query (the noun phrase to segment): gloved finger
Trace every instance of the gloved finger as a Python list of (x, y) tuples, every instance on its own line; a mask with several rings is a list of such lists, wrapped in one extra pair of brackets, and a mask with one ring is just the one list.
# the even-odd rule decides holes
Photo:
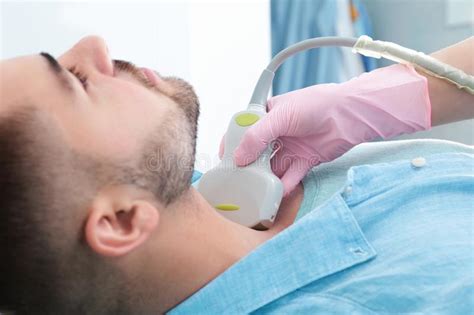
[(234, 151), (234, 162), (239, 166), (244, 166), (254, 162), (267, 147), (270, 142), (276, 139), (279, 135), (272, 133), (272, 128), (278, 129), (278, 127), (272, 125), (278, 123), (277, 116), (274, 112), (270, 112), (261, 118), (261, 120), (247, 130), (241, 140), (239, 145)]
[(276, 104), (276, 97), (273, 97), (267, 100), (267, 102), (266, 107), (267, 105), (267, 110), (268, 112), (271, 111)]
[(284, 196), (286, 196), (294, 190), (296, 186), (305, 176), (314, 165), (312, 165), (313, 163), (306, 159), (300, 158), (295, 158), (291, 163), (286, 172), (282, 177), (281, 180), (283, 184), (284, 188)]
[(218, 154), (220, 159), (222, 159), (224, 153), (225, 145), (225, 138), (226, 134), (225, 133), (221, 139), (219, 147), (219, 151)]
[(271, 160), (270, 162), (273, 173), (278, 177), (281, 178), (283, 175), (288, 169), (293, 159), (294, 155), (290, 152), (289, 153), (288, 149), (283, 146), (275, 155)]

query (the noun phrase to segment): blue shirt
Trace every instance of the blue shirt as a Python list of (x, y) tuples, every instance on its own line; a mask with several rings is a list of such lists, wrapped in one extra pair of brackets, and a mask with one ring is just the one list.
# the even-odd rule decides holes
[(474, 216), (474, 159), (472, 154), (460, 153), (443, 153), (424, 156), (419, 160), (403, 159), (392, 162), (354, 166), (347, 171), (344, 185), (331, 197), (311, 211), (304, 208), (313, 206), (319, 179), (311, 173), (304, 181), (304, 198), (300, 211), (307, 213), (291, 226), (253, 251), (172, 310), (170, 314), (375, 314), (391, 313), (444, 314), (470, 314), (474, 308), (474, 248), (473, 244)]

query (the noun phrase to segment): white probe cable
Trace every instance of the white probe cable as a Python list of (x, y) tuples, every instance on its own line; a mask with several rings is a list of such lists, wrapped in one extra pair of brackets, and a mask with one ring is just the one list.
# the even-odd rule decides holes
[(318, 38), (314, 38), (302, 41), (287, 48), (278, 53), (271, 61), (261, 75), (256, 85), (249, 104), (248, 109), (261, 110), (266, 111), (266, 105), (267, 99), (272, 83), (276, 71), (285, 60), (296, 53), (310, 49), (329, 46), (335, 46), (354, 47), (358, 38), (331, 37), (320, 37)]
[(474, 94), (474, 76), (467, 74), (461, 70), (444, 63), (436, 59), (421, 52), (406, 48), (390, 42), (376, 41), (369, 37), (364, 35), (359, 38), (353, 47), (353, 51), (369, 57), (379, 58), (383, 57), (398, 63), (409, 64), (433, 76), (449, 81), (454, 84), (460, 89), (464, 90), (471, 94)]
[(448, 81), (471, 94), (474, 94), (474, 76), (467, 74), (461, 70), (444, 63), (423, 53), (412, 50), (390, 42), (378, 41), (374, 41), (369, 37), (364, 35), (358, 38), (330, 37), (324, 37), (314, 38), (302, 41), (283, 50), (274, 57), (262, 73), (258, 81), (251, 98), (248, 109), (256, 110), (266, 112), (266, 103), (275, 73), (281, 64), (289, 57), (299, 52), (310, 49), (328, 46), (334, 46), (351, 47), (354, 53), (359, 53), (365, 56), (376, 58), (385, 58), (399, 63), (410, 64), (419, 69), (431, 75)]

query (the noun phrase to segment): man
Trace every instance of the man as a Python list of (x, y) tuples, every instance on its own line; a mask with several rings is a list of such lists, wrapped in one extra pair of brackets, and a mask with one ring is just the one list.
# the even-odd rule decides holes
[[(310, 209), (313, 190), (310, 181), (297, 187), (283, 202), (275, 225), (267, 231), (256, 231), (223, 219), (190, 185), (194, 158), (198, 111), (197, 98), (189, 85), (176, 78), (161, 78), (147, 69), (138, 69), (126, 62), (111, 60), (103, 39), (88, 36), (56, 60), (47, 53), (9, 60), (1, 63), (0, 151), (0, 245), (2, 249), (0, 309), (33, 314), (149, 314), (165, 313), (212, 314), (263, 312), (359, 312), (467, 312), (473, 304), (468, 299), (473, 287), (471, 226), (472, 176), (463, 176), (473, 159), (464, 153), (452, 156), (450, 169), (444, 156), (426, 158), (429, 166), (415, 172), (412, 164), (403, 161), (393, 164), (352, 169), (343, 191), (293, 225), (298, 209)], [(421, 205), (437, 194), (441, 197), (429, 203), (429, 211)], [(423, 194), (409, 195), (415, 185)], [(449, 223), (449, 233), (439, 229)], [(456, 209), (446, 208), (456, 200)], [(380, 174), (390, 174), (387, 181)], [(414, 217), (423, 222), (414, 224)]]
[(139, 70), (129, 63), (111, 60), (103, 39), (87, 36), (57, 60), (47, 53), (4, 61), (1, 66), (1, 192), (1, 246), (5, 251), (1, 258), (2, 302), (30, 313), (160, 313), (174, 306), (270, 237), (271, 233), (254, 231), (225, 220), (189, 186), (193, 169), (198, 112), (198, 100), (191, 87), (183, 81), (175, 78), (161, 78), (147, 69)]

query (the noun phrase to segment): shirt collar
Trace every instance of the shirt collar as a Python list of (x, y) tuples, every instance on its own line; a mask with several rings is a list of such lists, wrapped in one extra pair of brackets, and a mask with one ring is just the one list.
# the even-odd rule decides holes
[(297, 289), (317, 280), (375, 257), (376, 252), (368, 242), (342, 196), (338, 193), (320, 207), (314, 210), (284, 231), (260, 246), (180, 304), (171, 310), (168, 314), (247, 314)]

